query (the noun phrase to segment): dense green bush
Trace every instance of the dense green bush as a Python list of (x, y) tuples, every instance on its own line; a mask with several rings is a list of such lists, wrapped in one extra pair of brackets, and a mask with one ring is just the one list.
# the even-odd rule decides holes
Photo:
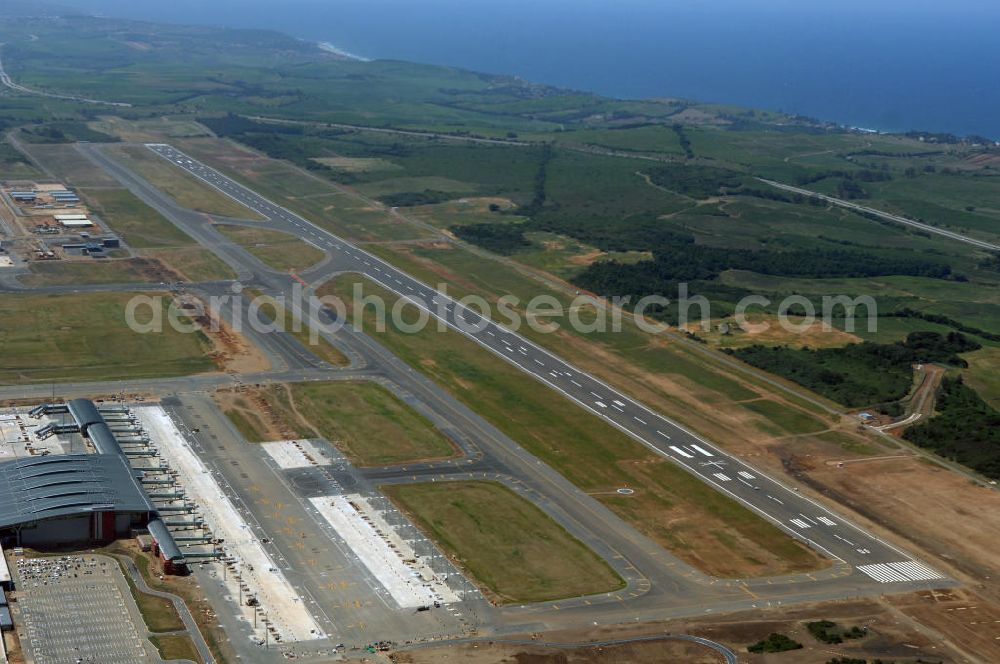
[(957, 331), (944, 335), (935, 332), (918, 331), (910, 333), (904, 341), (887, 344), (868, 342), (853, 344), (838, 348), (802, 349), (756, 345), (727, 351), (749, 364), (793, 381), (848, 407), (858, 407), (895, 401), (906, 395), (912, 386), (912, 365), (916, 363), (937, 362), (963, 367), (968, 364), (958, 354), (979, 349), (980, 345)]
[(419, 192), (401, 192), (380, 196), (379, 200), (385, 204), (394, 207), (406, 207), (435, 204), (447, 201), (457, 197), (457, 194), (435, 190), (426, 189)]
[[(835, 249), (792, 250), (787, 251), (727, 249), (693, 244), (693, 239), (668, 234), (650, 228), (649, 235), (661, 235), (654, 251), (654, 259), (631, 264), (608, 261), (595, 262), (572, 280), (579, 286), (605, 296), (665, 294), (669, 296), (676, 293), (677, 284), (697, 280), (713, 279), (726, 270), (746, 270), (774, 276), (816, 278), (870, 277), (892, 275), (901, 275), (943, 278), (951, 273), (950, 267), (938, 262), (908, 257), (890, 257), (862, 251)], [(635, 235), (642, 235), (646, 232), (639, 226)]]
[(801, 643), (797, 642), (785, 635), (777, 633), (772, 633), (766, 638), (748, 647), (747, 650), (752, 653), (774, 653), (800, 649), (803, 647)]
[(450, 229), (460, 238), (502, 255), (511, 255), (532, 246), (530, 241), (525, 238), (520, 224), (513, 223), (509, 224), (481, 224), (458, 226), (454, 226)]
[(846, 631), (841, 629), (836, 623), (826, 620), (810, 622), (806, 624), (807, 629), (814, 638), (824, 643), (831, 644), (837, 644), (842, 643), (844, 639), (857, 639), (865, 637), (865, 631), (858, 626), (854, 626)]

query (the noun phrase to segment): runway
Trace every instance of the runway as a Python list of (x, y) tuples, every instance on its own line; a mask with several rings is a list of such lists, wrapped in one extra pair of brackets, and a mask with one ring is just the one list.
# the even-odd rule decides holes
[(371, 254), (265, 198), (250, 189), (166, 144), (149, 144), (148, 149), (270, 220), (269, 227), (294, 234), (332, 254), (337, 272), (357, 272), (419, 306), (451, 327), (660, 454), (835, 561), (846, 563), (875, 583), (919, 587), (944, 578), (941, 574), (818, 503), (731, 455), (709, 442), (517, 334), (467, 308)]

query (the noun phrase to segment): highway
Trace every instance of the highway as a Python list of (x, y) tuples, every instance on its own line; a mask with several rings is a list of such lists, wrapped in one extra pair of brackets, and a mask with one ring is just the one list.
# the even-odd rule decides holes
[[(130, 108), (133, 104), (121, 102), (115, 102), (93, 99), (74, 95), (46, 92), (32, 89), (16, 83), (10, 76), (4, 67), (2, 60), (0, 58), (0, 83), (13, 90), (24, 93), (39, 96), (74, 101), (91, 104), (106, 105), (124, 108)], [(2, 50), (4, 44), (0, 42), (0, 50)]]
[(843, 208), (876, 216), (883, 219), (915, 228), (980, 248), (992, 251), (1000, 251), (1000, 245), (972, 238), (962, 234), (872, 208), (859, 205), (855, 203), (809, 190), (761, 178), (756, 178), (760, 181), (778, 189), (818, 199)]
[(269, 219), (273, 229), (291, 232), (335, 256), (336, 272), (358, 272), (396, 293), (530, 375), (745, 506), (831, 559), (848, 564), (871, 581), (901, 589), (940, 585), (941, 574), (798, 492), (788, 487), (622, 393), (531, 342), (445, 296), (376, 257), (317, 226), (168, 145), (150, 144), (148, 149)]

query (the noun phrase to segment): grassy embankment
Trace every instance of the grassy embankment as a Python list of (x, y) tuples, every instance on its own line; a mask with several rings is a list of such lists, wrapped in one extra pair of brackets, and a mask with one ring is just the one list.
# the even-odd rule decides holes
[(120, 561), (119, 564), (123, 574), (128, 584), (130, 591), (149, 630), (154, 633), (179, 631), (186, 628), (173, 603), (168, 599), (145, 593), (139, 590), (132, 578)]
[(181, 598), (187, 606), (216, 661), (228, 661), (235, 656), (227, 634), (217, 620), (212, 620), (213, 612), (203, 592), (192, 576), (178, 577), (170, 575), (161, 577), (156, 572), (156, 561), (147, 554), (137, 552), (134, 548), (118, 542), (110, 547), (112, 553), (123, 554), (132, 558), (149, 588), (174, 594)]

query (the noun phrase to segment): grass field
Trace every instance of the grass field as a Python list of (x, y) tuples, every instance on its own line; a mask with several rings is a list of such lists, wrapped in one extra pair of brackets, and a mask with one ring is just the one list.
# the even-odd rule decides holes
[(62, 262), (34, 263), (30, 265), (30, 273), (19, 278), (20, 283), (32, 287), (79, 284), (83, 285), (109, 283), (139, 283), (149, 281), (133, 261), (121, 260), (123, 261), (81, 262), (66, 263)]
[(233, 270), (207, 249), (203, 248), (189, 236), (126, 189), (102, 188), (89, 188), (82, 191), (86, 200), (93, 210), (139, 255), (159, 260), (183, 277), (187, 281), (221, 280), (235, 277)]
[(7, 141), (0, 140), (0, 180), (34, 179), (40, 175), (36, 168), (19, 152)]
[(102, 188), (89, 188), (83, 191), (87, 204), (133, 249), (159, 248), (189, 246), (194, 244), (194, 240), (152, 208), (126, 189)]
[(107, 149), (109, 153), (159, 189), (173, 198), (181, 206), (205, 213), (241, 219), (262, 220), (260, 215), (204, 183), (142, 146), (116, 146)]
[(30, 273), (19, 278), (20, 283), (33, 287), (65, 285), (85, 285), (115, 283), (143, 283), (171, 281), (180, 276), (158, 262), (141, 259), (126, 259), (124, 260), (102, 260), (37, 262), (30, 265)]
[[(266, 435), (267, 426), (259, 413), (251, 409), (248, 403), (243, 401), (231, 407), (224, 408), (224, 413), (243, 437), (249, 442), (269, 442), (272, 436)], [(296, 431), (296, 437), (308, 437), (313, 434), (303, 424), (301, 433)]]
[(1000, 373), (997, 369), (1000, 364), (1000, 348), (994, 347), (984, 347), (984, 348), (964, 356), (969, 363), (969, 369), (963, 372), (966, 383), (975, 390), (984, 400), (996, 409), (1000, 410)]
[[(180, 334), (165, 323), (163, 332), (140, 334), (129, 329), (126, 322), (126, 306), (133, 293), (81, 293), (71, 295), (8, 295), (0, 300), (0, 342), (4, 356), (0, 373), (0, 382), (9, 383), (85, 380), (109, 380), (193, 374), (212, 370), (216, 367), (206, 353), (211, 348), (202, 333)], [(143, 307), (135, 316), (143, 322), (147, 321), (148, 309)], [(164, 321), (168, 299), (163, 298)]]
[(537, 602), (607, 592), (622, 588), (625, 582), (599, 557), (538, 508), (502, 485), (490, 482), (469, 481), (382, 486), (382, 490), (402, 509), (469, 574), (486, 593), (501, 603)]
[(25, 149), (49, 172), (69, 186), (78, 187), (118, 187), (121, 185), (105, 171), (97, 167), (93, 162), (78, 151), (73, 144), (22, 144)]
[(303, 271), (324, 259), (326, 253), (288, 233), (269, 230), (222, 224), (214, 227), (221, 233), (244, 248), (267, 265), (279, 271)]
[[(332, 442), (357, 466), (379, 466), (451, 458), (459, 452), (452, 442), (434, 427), (432, 423), (378, 384), (369, 382), (338, 382), (299, 383), (265, 388), (258, 392), (267, 402), (272, 412), (300, 437), (322, 437)], [(247, 413), (248, 407), (228, 409), (227, 413), (244, 436), (252, 442), (265, 442), (272, 439), (258, 413)]]
[(162, 116), (154, 119), (136, 120), (130, 120), (108, 115), (88, 123), (90, 127), (96, 130), (119, 137), (124, 141), (133, 142), (156, 142), (161, 141), (165, 138), (185, 138), (203, 136), (208, 136), (209, 132), (201, 125), (196, 122), (180, 118), (173, 118)]
[(428, 237), (428, 233), (394, 217), (386, 210), (342, 191), (326, 180), (315, 178), (287, 163), (265, 158), (216, 139), (193, 139), (179, 142), (179, 146), (188, 153), (223, 172), (273, 201), (290, 209), (316, 224), (340, 236), (357, 241), (413, 240)]
[(818, 433), (828, 428), (826, 423), (819, 419), (801, 411), (770, 400), (758, 400), (741, 404), (747, 409), (763, 417), (772, 425), (778, 428), (777, 435), (808, 433)]
[(198, 245), (187, 247), (141, 250), (139, 254), (162, 262), (166, 267), (179, 275), (184, 281), (191, 282), (224, 280), (236, 278), (236, 274), (230, 266), (225, 263), (214, 254)]
[(149, 638), (156, 648), (161, 659), (165, 661), (178, 660), (187, 660), (200, 663), (201, 659), (190, 637), (186, 635), (155, 635)]
[[(821, 564), (816, 556), (770, 524), (614, 428), (454, 332), (438, 332), (432, 329), (415, 334), (402, 333), (389, 324), (385, 333), (376, 333), (369, 317), (365, 329), (415, 369), (420, 370), (544, 462), (548, 463), (585, 491), (590, 492), (633, 525), (706, 573), (723, 576), (762, 575), (817, 568)], [(336, 293), (349, 303), (354, 276), (337, 281)], [(390, 304), (397, 298), (368, 282), (364, 293), (381, 295)], [(616, 496), (615, 489), (628, 486), (637, 490), (633, 496)]]

